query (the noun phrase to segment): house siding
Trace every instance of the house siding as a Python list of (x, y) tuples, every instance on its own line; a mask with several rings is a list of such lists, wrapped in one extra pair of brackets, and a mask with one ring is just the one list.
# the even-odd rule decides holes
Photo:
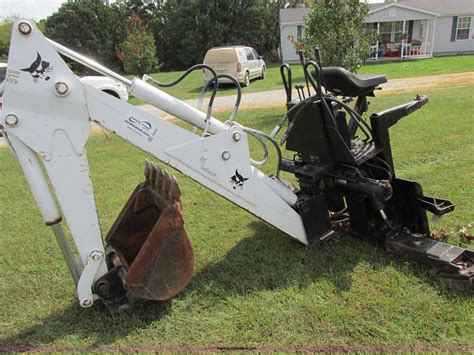
[[(435, 40), (433, 52), (434, 55), (438, 54), (447, 54), (464, 52), (465, 53), (474, 53), (474, 29), (473, 25), (474, 21), (474, 15), (472, 15), (471, 22), (471, 36), (469, 40), (463, 40), (451, 41), (452, 24), (453, 20), (453, 16), (440, 17), (436, 19), (435, 36)], [(467, 15), (459, 15), (461, 18)]]
[[(364, 19), (366, 23), (401, 21), (407, 21), (405, 31), (408, 32), (410, 21), (412, 21), (412, 39), (422, 40), (427, 46), (429, 54), (433, 48), (433, 55), (465, 53), (474, 53), (474, 0), (444, 0), (436, 1), (400, 0), (383, 9), (387, 4), (372, 4), (371, 8), (373, 12)], [(288, 37), (292, 35), (295, 41), (298, 35), (297, 26), (303, 24), (304, 17), (309, 11), (308, 7), (301, 9), (280, 9), (280, 28), (281, 40), (280, 45), (282, 60), (286, 62), (299, 62), (299, 58), (294, 49), (293, 45)], [(470, 39), (452, 41), (453, 16), (462, 17), (471, 15), (471, 26)], [(408, 8), (401, 6), (406, 3)], [(414, 8), (419, 3), (420, 8)]]
[(398, 7), (389, 7), (391, 8), (384, 9), (368, 15), (365, 19), (365, 22), (369, 23), (374, 22), (380, 22), (403, 21), (429, 19), (435, 18), (435, 16), (431, 15), (421, 12), (410, 10)]
[(299, 58), (294, 48), (293, 44), (290, 40), (291, 36), (296, 42), (298, 33), (297, 28), (298, 24), (285, 24), (281, 26), (281, 50), (282, 58), (283, 62), (293, 63), (295, 62), (299, 62)]

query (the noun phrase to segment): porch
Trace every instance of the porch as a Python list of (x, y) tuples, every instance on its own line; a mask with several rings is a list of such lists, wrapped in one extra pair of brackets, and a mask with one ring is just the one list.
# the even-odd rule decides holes
[(393, 59), (428, 58), (432, 56), (436, 24), (436, 20), (438, 14), (423, 10), (396, 3), (397, 2), (384, 5), (369, 12), (366, 22), (370, 29), (376, 31), (377, 35), (377, 40), (371, 47), (371, 60), (388, 59)]
[(377, 40), (375, 44), (371, 46), (371, 60), (388, 59), (427, 58), (432, 56), (433, 50), (434, 27), (435, 21), (426, 19), (424, 20), (396, 21), (386, 22), (378, 22), (373, 24), (377, 32)]

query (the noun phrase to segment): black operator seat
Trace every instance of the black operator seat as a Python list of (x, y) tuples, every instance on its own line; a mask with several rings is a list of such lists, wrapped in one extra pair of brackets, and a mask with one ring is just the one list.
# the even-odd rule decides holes
[[(336, 95), (353, 97), (366, 96), (372, 95), (376, 87), (388, 81), (385, 75), (370, 74), (364, 75), (359, 75), (352, 73), (341, 67), (323, 67), (322, 72), (322, 84), (327, 90), (336, 94)], [(315, 75), (314, 71), (312, 74)]]

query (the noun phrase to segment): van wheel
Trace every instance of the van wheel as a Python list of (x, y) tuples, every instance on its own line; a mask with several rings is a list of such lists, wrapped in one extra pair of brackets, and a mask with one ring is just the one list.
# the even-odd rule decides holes
[(249, 72), (246, 72), (244, 79), (244, 81), (242, 85), (244, 87), (246, 87), (250, 85), (250, 77)]
[(262, 81), (265, 77), (265, 67), (262, 67), (262, 70), (260, 78)]

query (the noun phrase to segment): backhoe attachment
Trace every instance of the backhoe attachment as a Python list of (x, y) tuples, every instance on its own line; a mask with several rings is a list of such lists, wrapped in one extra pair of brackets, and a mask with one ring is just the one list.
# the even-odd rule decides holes
[[(46, 225), (51, 226), (77, 286), (77, 297), (82, 307), (90, 307), (98, 298), (111, 308), (123, 309), (134, 299), (167, 300), (183, 290), (191, 280), (194, 266), (193, 249), (185, 231), (180, 199), (181, 191), (174, 177), (147, 161), (145, 167), (145, 180), (136, 187), (107, 235), (104, 248), (87, 158), (86, 147), (92, 121), (210, 190), (306, 245), (316, 245), (333, 239), (341, 227), (391, 252), (428, 264), (433, 268), (432, 275), (454, 287), (465, 290), (474, 290), (474, 251), (431, 240), (426, 211), (439, 217), (454, 210), (454, 203), (425, 195), (420, 184), (397, 177), (388, 130), (403, 118), (418, 110), (428, 102), (427, 96), (419, 96), (407, 103), (364, 117), (369, 108), (367, 99), (387, 80), (385, 76), (359, 76), (337, 67), (322, 67), (320, 60), (316, 62), (302, 60), (308, 97), (302, 89), (298, 99), (292, 99), (291, 68), (285, 64), (281, 71), (287, 97), (287, 112), (269, 134), (232, 122), (242, 95), (237, 81), (237, 97), (234, 109), (225, 123), (212, 117), (212, 103), (217, 91), (219, 75), (210, 67), (199, 65), (190, 69), (174, 82), (156, 85), (169, 87), (180, 82), (192, 71), (205, 69), (213, 73), (215, 84), (206, 114), (138, 78), (128, 79), (61, 45), (45, 38), (32, 22), (17, 19), (13, 27), (3, 104), (0, 114), (0, 129), (21, 166)], [(128, 88), (129, 94), (193, 126), (196, 130), (188, 130), (109, 95), (79, 80), (65, 63), (60, 54), (116, 80)], [(268, 162), (270, 146), (277, 159), (275, 174), (268, 175), (256, 167)], [(250, 155), (249, 138), (255, 139), (263, 147), (264, 159), (256, 162)], [(57, 199), (79, 256), (77, 260), (62, 228)], [(297, 187), (284, 180), (282, 173), (293, 174)], [(278, 143), (276, 137), (285, 125), (286, 129)], [(357, 97), (354, 109), (348, 104)], [(290, 154), (285, 158), (283, 145)]]
[(139, 298), (153, 300), (165, 300), (171, 298), (183, 289), (189, 282), (193, 274), (194, 258), (192, 247), (185, 231), (183, 218), (181, 214), (180, 189), (175, 178), (160, 168), (147, 161), (145, 165), (145, 176), (146, 180), (138, 185), (125, 205), (111, 229), (106, 238), (107, 246), (107, 261), (110, 272), (96, 282), (95, 289), (100, 296), (111, 304), (125, 304), (127, 299)]

